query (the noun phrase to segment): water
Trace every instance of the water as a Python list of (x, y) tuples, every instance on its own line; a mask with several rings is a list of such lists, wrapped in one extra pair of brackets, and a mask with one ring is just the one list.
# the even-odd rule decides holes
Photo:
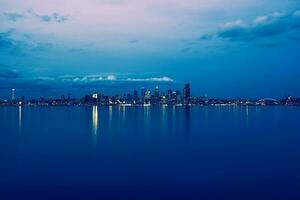
[(300, 107), (144, 107), (92, 107), (0, 107), (0, 199), (6, 200), (15, 199), (80, 199), (84, 200), (105, 199), (262, 199), (300, 199)]

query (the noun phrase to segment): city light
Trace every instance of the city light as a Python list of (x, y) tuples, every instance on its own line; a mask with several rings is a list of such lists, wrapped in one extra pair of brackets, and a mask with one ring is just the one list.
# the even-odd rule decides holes
[(66, 106), (91, 105), (111, 106), (115, 105), (124, 106), (164, 106), (168, 105), (177, 106), (190, 106), (194, 105), (219, 106), (248, 106), (293, 105), (300, 105), (300, 98), (294, 98), (290, 96), (280, 99), (269, 98), (251, 99), (228, 99), (208, 98), (207, 95), (195, 97), (191, 95), (191, 85), (187, 83), (184, 86), (182, 90), (176, 90), (168, 89), (166, 92), (161, 90), (158, 85), (151, 90), (142, 86), (140, 95), (136, 89), (131, 93), (126, 93), (122, 95), (106, 95), (100, 92), (96, 92), (91, 94), (88, 94), (81, 98), (70, 98), (70, 94), (68, 94), (68, 98), (65, 98), (65, 95), (61, 95), (61, 99), (53, 99), (52, 97), (46, 98), (42, 97), (38, 99), (25, 100), (25, 97), (19, 98), (16, 95), (16, 90), (12, 88), (11, 100), (0, 100), (0, 106), (32, 106), (36, 105), (45, 106), (57, 106), (61, 105)]

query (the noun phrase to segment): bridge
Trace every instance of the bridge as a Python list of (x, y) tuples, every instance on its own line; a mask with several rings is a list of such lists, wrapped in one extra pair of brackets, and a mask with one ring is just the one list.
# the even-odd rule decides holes
[(258, 102), (262, 104), (269, 105), (276, 105), (280, 104), (280, 101), (276, 99), (272, 98), (263, 98), (265, 99), (260, 99)]

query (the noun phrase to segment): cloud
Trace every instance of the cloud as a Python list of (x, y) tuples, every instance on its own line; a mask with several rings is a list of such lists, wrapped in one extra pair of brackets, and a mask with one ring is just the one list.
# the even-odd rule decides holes
[(157, 77), (147, 78), (127, 78), (126, 81), (141, 82), (174, 82), (174, 80), (172, 78), (165, 76), (161, 77)]
[(56, 12), (52, 14), (52, 19), (55, 21), (61, 23), (59, 22), (64, 22), (70, 19), (66, 16), (63, 16), (58, 13), (57, 14)]
[(28, 14), (22, 14), (14, 12), (4, 12), (3, 15), (10, 21), (16, 22), (16, 21), (24, 18), (28, 18), (33, 17), (38, 19), (43, 22), (55, 22), (59, 23), (64, 22), (70, 19), (69, 18), (69, 17), (65, 15), (62, 15), (57, 12), (53, 12), (53, 13), (48, 15), (43, 14), (39, 14), (34, 11), (32, 10), (34, 9), (29, 9), (27, 13)]
[(6, 81), (18, 78), (20, 77), (20, 74), (15, 70), (8, 69), (7, 70), (8, 66), (0, 64), (0, 80), (6, 80)]
[(130, 43), (138, 43), (140, 41), (136, 39), (132, 39), (132, 40), (127, 41)]
[(34, 11), (32, 10), (34, 9), (29, 9), (28, 12), (30, 15), (35, 17), (39, 19), (44, 22), (51, 22), (51, 21), (60, 23), (69, 20), (68, 16), (59, 14), (60, 13), (55, 12), (49, 15), (44, 15), (38, 14)]
[(0, 50), (12, 47), (13, 45), (13, 43), (11, 39), (9, 39), (5, 33), (0, 33)]
[(248, 31), (247, 28), (247, 27), (242, 20), (237, 20), (235, 21), (226, 23), (221, 26), (221, 31), (219, 31), (218, 36), (219, 37), (225, 39), (242, 39), (246, 36)]
[(193, 48), (187, 47), (183, 48), (180, 50), (180, 51), (184, 53), (190, 52), (192, 49)]
[(91, 75), (79, 76), (65, 75), (67, 76), (61, 76), (56, 78), (59, 80), (68, 82), (81, 83), (88, 83), (95, 82), (112, 81), (116, 81), (117, 79), (115, 75), (109, 75), (105, 76), (99, 75)]
[(212, 34), (207, 34), (203, 35), (198, 39), (203, 40), (210, 40), (214, 37), (213, 36)]
[(9, 54), (14, 55), (23, 55), (23, 53), (22, 49), (26, 48), (27, 46), (28, 45), (24, 42), (23, 41), (17, 40), (13, 38), (13, 34), (15, 33), (15, 29), (11, 29), (5, 32), (0, 32), (0, 52), (6, 51), (4, 52), (9, 52)]
[(0, 32), (0, 52), (5, 52), (11, 55), (18, 56), (22, 56), (30, 54), (30, 53), (34, 53), (34, 54), (43, 52), (51, 50), (53, 48), (53, 44), (52, 43), (48, 43), (36, 42), (34, 40), (30, 40), (31, 38), (23, 34), (18, 32), (14, 29), (10, 29), (4, 32)]
[[(248, 41), (259, 40), (263, 39), (277, 36), (292, 32), (299, 31), (300, 29), (300, 10), (291, 13), (279, 12), (275, 12), (271, 14), (267, 15), (259, 16), (254, 19), (249, 23), (247, 23), (240, 19), (222, 24), (217, 32), (217, 33), (210, 35), (222, 39), (230, 41)], [(214, 37), (206, 37), (206, 35), (201, 36), (204, 38), (212, 39)]]
[(135, 78), (123, 76), (117, 77), (117, 76), (113, 74), (110, 74), (106, 75), (91, 75), (79, 76), (67, 75), (55, 77), (37, 77), (34, 79), (38, 80), (57, 81), (59, 81), (71, 83), (84, 83), (82, 84), (88, 83), (107, 82), (173, 82), (175, 81), (171, 78), (166, 76), (159, 77)]
[(8, 20), (16, 22), (18, 20), (24, 18), (24, 16), (20, 14), (16, 13), (5, 13), (3, 14)]
[(112, 81), (118, 80), (116, 78), (116, 76), (112, 75), (108, 75), (106, 79)]
[[(125, 91), (132, 91), (132, 89), (136, 87), (147, 86), (151, 87), (160, 83), (161, 85), (166, 84), (172, 84), (174, 80), (172, 78), (165, 76), (160, 77), (138, 78), (132, 78), (132, 76), (140, 76), (145, 74), (130, 74), (124, 73), (123, 75), (119, 74), (90, 75), (80, 76), (73, 75), (53, 76), (42, 76), (34, 77), (30, 75), (21, 74), (14, 70), (9, 70), (9, 68), (5, 66), (6, 68), (0, 71), (0, 89), (4, 91), (5, 94), (9, 94), (10, 88), (16, 88), (18, 96), (25, 95), (27, 98), (31, 96), (37, 96), (35, 97), (44, 96), (50, 96), (62, 94), (69, 92), (73, 94), (82, 95), (90, 93), (92, 91), (101, 91), (112, 94), (120, 92), (121, 93)], [(0, 65), (1, 69), (4, 65)]]

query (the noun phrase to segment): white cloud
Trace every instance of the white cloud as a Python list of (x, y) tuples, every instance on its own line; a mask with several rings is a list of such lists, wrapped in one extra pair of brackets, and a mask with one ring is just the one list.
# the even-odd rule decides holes
[(246, 27), (246, 24), (241, 20), (235, 20), (237, 21), (229, 22), (225, 23), (221, 25), (221, 28), (226, 29), (234, 28), (239, 27)]
[(235, 41), (240, 40), (247, 41), (251, 41), (259, 39), (268, 38), (280, 35), (284, 35), (284, 33), (294, 32), (299, 31), (300, 23), (300, 10), (292, 13), (278, 12), (274, 12), (268, 15), (259, 16), (255, 18), (252, 22), (248, 23), (243, 22), (242, 20), (238, 20), (230, 22), (225, 23), (221, 25), (220, 30), (216, 33), (217, 37), (227, 40)]
[(105, 78), (108, 80), (113, 81), (118, 80), (115, 78), (117, 77), (113, 75), (109, 75)]
[(174, 82), (174, 80), (172, 78), (165, 76), (161, 77), (157, 77), (147, 78), (128, 78), (125, 80), (129, 81), (144, 82)]
[(173, 82), (175, 81), (171, 78), (166, 76), (158, 77), (142, 78), (138, 78), (124, 77), (124, 75), (121, 77), (117, 77), (117, 76), (113, 74), (108, 74), (110, 75), (94, 75), (76, 76), (68, 75), (56, 77), (38, 77), (34, 79), (49, 81), (62, 81), (66, 82), (83, 83), (102, 82), (112, 82), (116, 81), (121, 82)]

